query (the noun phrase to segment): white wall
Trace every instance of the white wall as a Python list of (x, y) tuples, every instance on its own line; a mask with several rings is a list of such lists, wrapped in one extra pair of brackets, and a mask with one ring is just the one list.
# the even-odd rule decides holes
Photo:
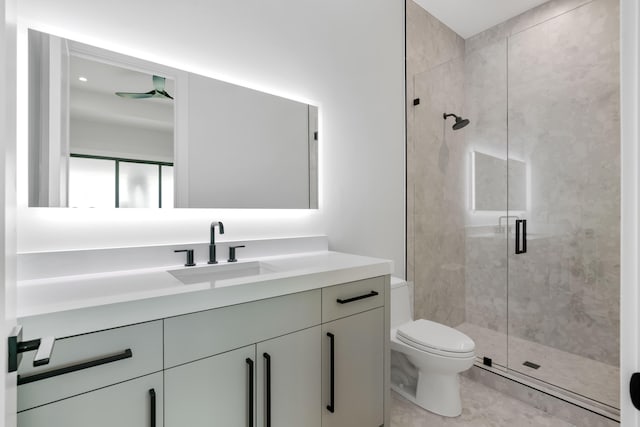
[(18, 235), (20, 251), (199, 241), (206, 241), (208, 224), (213, 219), (224, 221), (228, 239), (309, 235), (327, 233), (332, 249), (394, 259), (397, 274), (404, 274), (404, 53), (403, 2), (387, 0), (296, 0), (194, 1), (113, 0), (108, 2), (20, 0), (18, 17), (36, 29), (101, 47), (320, 106), (320, 207), (319, 211), (237, 210), (176, 210), (171, 212), (93, 211), (36, 208), (19, 211)]
[(189, 118), (188, 162), (176, 162), (176, 168), (186, 167), (188, 174), (187, 191), (189, 207), (284, 208), (309, 208), (309, 143), (308, 108), (306, 104), (252, 90), (190, 73), (189, 78), (188, 114)]
[(70, 153), (137, 159), (168, 162), (173, 162), (173, 134), (172, 130), (155, 129), (121, 123), (111, 123), (83, 118), (77, 118), (71, 117), (70, 124)]

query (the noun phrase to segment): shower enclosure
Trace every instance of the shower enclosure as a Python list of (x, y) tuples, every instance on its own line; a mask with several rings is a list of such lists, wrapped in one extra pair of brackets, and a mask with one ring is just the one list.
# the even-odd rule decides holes
[[(618, 0), (595, 0), (581, 2), (553, 1), (464, 41), (448, 42), (451, 57), (422, 69), (408, 67), (408, 229), (409, 278), (415, 282), (415, 314), (460, 329), (475, 340), (478, 364), (615, 418), (619, 405), (619, 227), (620, 223), (619, 50)], [(442, 124), (442, 112), (456, 111), (471, 123), (458, 131)]]

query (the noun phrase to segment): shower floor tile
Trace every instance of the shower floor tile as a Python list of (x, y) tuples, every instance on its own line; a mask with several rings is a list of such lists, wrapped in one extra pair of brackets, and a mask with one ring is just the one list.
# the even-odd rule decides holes
[[(509, 337), (509, 366), (512, 370), (529, 376), (594, 400), (614, 408), (619, 408), (619, 368), (597, 361), (540, 344), (515, 337)], [(507, 358), (507, 338), (506, 334), (468, 323), (463, 323), (456, 328), (471, 337), (476, 344), (476, 355), (480, 357), (490, 355), (494, 364), (505, 367)], [(540, 366), (537, 370), (523, 365), (527, 361)]]
[(459, 417), (453, 418), (442, 417), (425, 410), (413, 404), (395, 392), (391, 393), (391, 427), (482, 427), (486, 426), (499, 427), (528, 427), (575, 427), (574, 425), (544, 412), (490, 388), (464, 377), (461, 377), (461, 391), (463, 412)]

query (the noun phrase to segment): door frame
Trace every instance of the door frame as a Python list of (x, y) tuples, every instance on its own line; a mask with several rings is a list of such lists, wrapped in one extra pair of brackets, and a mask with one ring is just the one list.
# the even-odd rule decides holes
[(638, 280), (640, 276), (639, 253), (640, 231), (638, 227), (640, 192), (640, 176), (638, 172), (640, 150), (638, 148), (640, 108), (639, 76), (640, 70), (640, 7), (637, 0), (621, 0), (621, 91), (621, 234), (620, 335), (621, 349), (620, 372), (621, 426), (639, 426), (639, 412), (632, 405), (629, 393), (629, 383), (632, 373), (639, 371), (639, 336), (640, 330), (638, 314), (639, 303)]
[(0, 300), (5, 301), (0, 306), (0, 318), (4, 332), (0, 345), (0, 370), (4, 385), (0, 393), (0, 423), (7, 427), (16, 427), (17, 392), (16, 374), (7, 374), (7, 338), (16, 322), (16, 254), (17, 250), (16, 235), (16, 111), (17, 94), (16, 87), (16, 76), (17, 34), (16, 25), (17, 13), (17, 0), (0, 0), (0, 95), (0, 175), (0, 235)]

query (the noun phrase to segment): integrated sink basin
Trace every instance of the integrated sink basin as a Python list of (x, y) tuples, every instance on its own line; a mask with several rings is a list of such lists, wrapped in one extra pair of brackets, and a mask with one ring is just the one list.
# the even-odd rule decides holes
[(170, 270), (167, 272), (173, 276), (185, 285), (189, 285), (208, 282), (212, 285), (219, 280), (231, 279), (251, 276), (255, 276), (267, 273), (273, 273), (277, 270), (272, 266), (260, 261), (251, 261), (253, 262), (235, 263), (226, 263), (194, 267), (187, 267), (180, 269)]

